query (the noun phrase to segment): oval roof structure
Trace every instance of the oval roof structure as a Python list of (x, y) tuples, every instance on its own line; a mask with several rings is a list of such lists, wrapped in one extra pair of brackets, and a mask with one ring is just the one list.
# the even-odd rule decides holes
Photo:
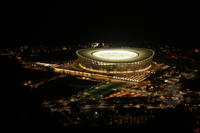
[(99, 51), (92, 53), (92, 55), (97, 57), (106, 59), (115, 60), (122, 60), (136, 57), (137, 55), (138, 57), (138, 54), (134, 52), (130, 51), (122, 50), (101, 50), (103, 51)]
[(150, 49), (142, 48), (96, 48), (92, 49), (81, 49), (76, 51), (77, 55), (83, 58), (87, 58), (93, 60), (104, 62), (117, 63), (126, 63), (139, 62), (150, 58), (154, 56), (154, 51)]

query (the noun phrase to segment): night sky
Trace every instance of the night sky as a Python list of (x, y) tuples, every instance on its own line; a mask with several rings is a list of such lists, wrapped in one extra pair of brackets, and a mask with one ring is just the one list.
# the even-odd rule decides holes
[(115, 1), (88, 1), (74, 0), (72, 1), (60, 2), (56, 1), (52, 2), (37, 2), (35, 1), (6, 3), (3, 9), (3, 22), (5, 19), (6, 30), (8, 37), (13, 36), (15, 42), (17, 42), (29, 40), (38, 42), (43, 41), (53, 42), (62, 41), (91, 41), (106, 42), (104, 41), (118, 42), (152, 40), (169, 40), (186, 43), (190, 42), (197, 43), (198, 37), (198, 18), (199, 17), (197, 5), (196, 3), (180, 2), (168, 2), (170, 1), (162, 2), (147, 2), (142, 0), (134, 1), (123, 1), (119, 2)]

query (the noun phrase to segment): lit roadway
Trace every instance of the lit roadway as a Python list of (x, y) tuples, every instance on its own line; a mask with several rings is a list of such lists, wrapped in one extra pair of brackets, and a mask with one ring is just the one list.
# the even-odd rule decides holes
[[(66, 74), (74, 75), (77, 76), (81, 76), (88, 77), (101, 80), (105, 81), (120, 82), (128, 82), (123, 80), (118, 79), (114, 79), (112, 78), (114, 77), (105, 75), (91, 73), (87, 72), (85, 72), (74, 70), (70, 70), (65, 68), (61, 68), (55, 67), (53, 68), (55, 73)], [(129, 83), (134, 83), (132, 82), (131, 82)]]
[[(105, 81), (116, 82), (124, 82), (133, 84), (137, 84), (139, 82), (136, 80), (129, 77), (112, 76), (104, 74), (99, 74), (91, 72), (87, 72), (82, 70), (77, 69), (75, 64), (73, 62), (71, 63), (67, 63), (63, 65), (64, 64), (53, 64), (38, 62), (32, 62), (30, 63), (22, 63), (26, 65), (25, 66), (29, 68), (36, 69), (36, 70), (40, 68), (40, 69), (45, 68), (49, 68), (53, 69), (54, 72), (57, 73), (64, 75), (68, 74), (71, 75), (85, 77), (89, 78), (94, 79)], [(134, 76), (135, 78), (144, 80), (147, 77), (143, 76)]]

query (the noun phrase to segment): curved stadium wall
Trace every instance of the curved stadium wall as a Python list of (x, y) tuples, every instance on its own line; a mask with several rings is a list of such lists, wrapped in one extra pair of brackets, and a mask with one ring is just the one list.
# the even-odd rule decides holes
[[(151, 67), (151, 63), (154, 55), (154, 51), (150, 49), (139, 48), (111, 49), (97, 48), (95, 49), (82, 49), (77, 51), (76, 53), (78, 57), (79, 66), (84, 69), (86, 70), (95, 72), (100, 73), (130, 73), (135, 72), (144, 71), (150, 68)], [(115, 59), (115, 60), (94, 56), (94, 53), (101, 51), (109, 51), (107, 50), (112, 51), (121, 51), (119, 50), (127, 51), (135, 53), (137, 53), (137, 56), (132, 58), (125, 59), (119, 60)]]

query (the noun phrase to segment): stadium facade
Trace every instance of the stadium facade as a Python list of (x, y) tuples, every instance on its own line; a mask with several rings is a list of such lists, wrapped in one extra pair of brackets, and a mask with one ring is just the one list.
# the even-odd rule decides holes
[(152, 67), (152, 60), (154, 55), (154, 51), (150, 49), (140, 48), (106, 48), (108, 49), (101, 48), (97, 48), (95, 49), (82, 49), (77, 51), (76, 53), (78, 57), (78, 63), (79, 67), (87, 71), (98, 73), (112, 74), (129, 74), (140, 73), (144, 72), (148, 70)]

